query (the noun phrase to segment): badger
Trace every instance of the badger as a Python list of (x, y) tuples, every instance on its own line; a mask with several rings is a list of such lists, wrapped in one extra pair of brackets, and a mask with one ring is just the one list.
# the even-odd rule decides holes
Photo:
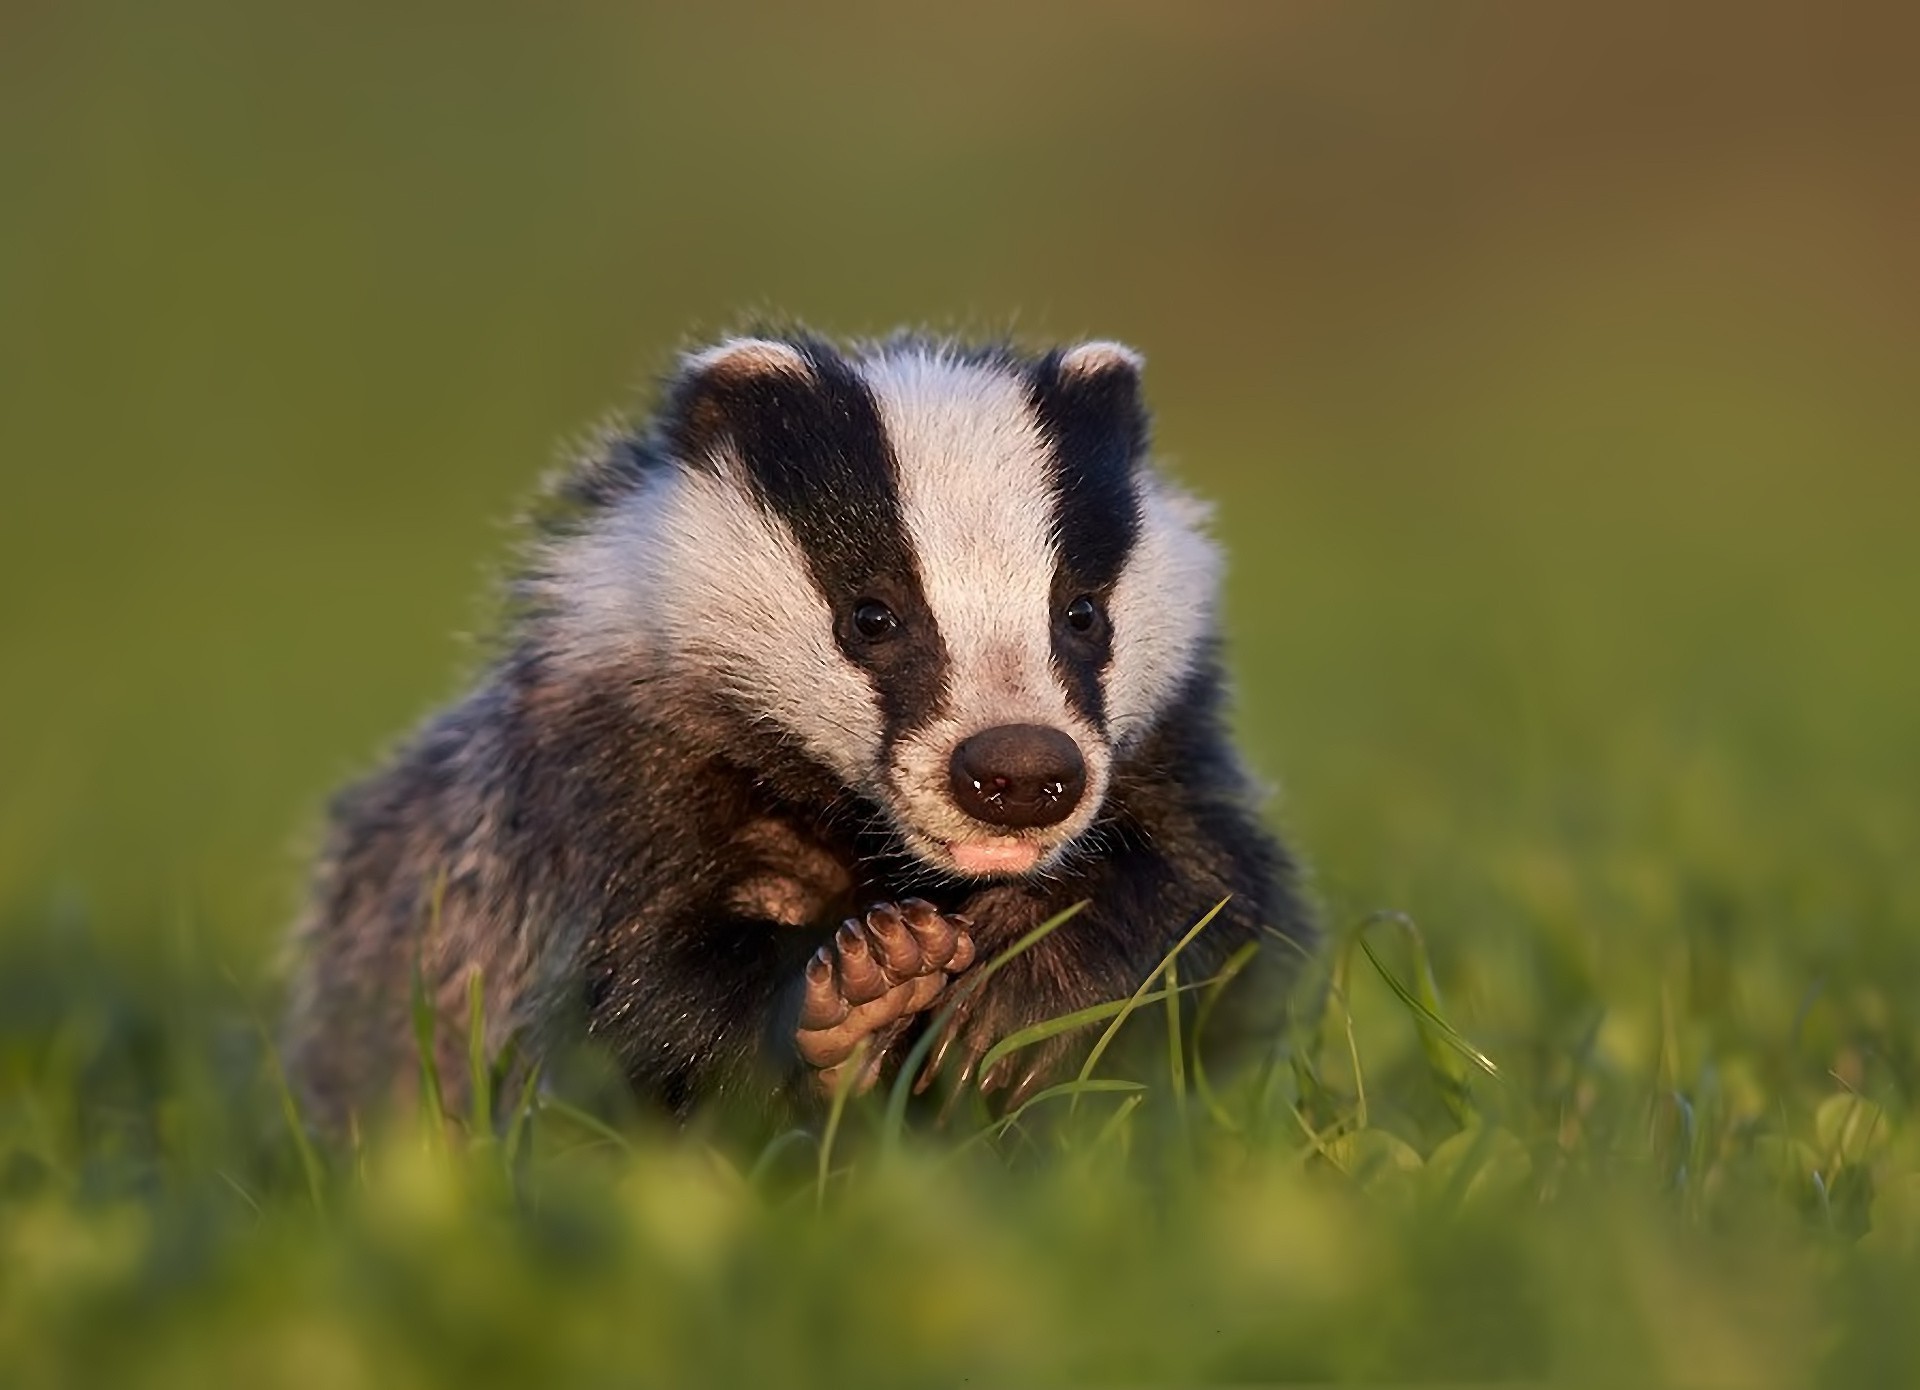
[[(513, 583), (505, 631), (471, 692), (425, 724), (378, 773), (338, 796), (303, 921), (285, 1047), (296, 1090), (320, 1126), (341, 1127), (419, 1075), (418, 1011), (426, 1002), (447, 1106), (460, 1104), (476, 989), (486, 1049), (537, 1058), (571, 1027), (612, 1058), (638, 1095), (683, 1118), (707, 1101), (802, 1107), (894, 1077), (925, 1029), (943, 1023), (914, 1082), (1016, 1105), (1060, 1073), (1077, 1044), (1071, 1033), (980, 1063), (1010, 1033), (1133, 993), (1188, 931), (1224, 902), (1179, 958), (1183, 980), (1208, 978), (1250, 943), (1262, 943), (1209, 1027), (1228, 1037), (1270, 1029), (1312, 929), (1293, 860), (1269, 831), (1227, 731), (1216, 599), (1222, 556), (1206, 534), (1206, 511), (1151, 460), (1140, 356), (1116, 342), (1090, 341), (1037, 353), (918, 335), (840, 346), (802, 330), (733, 337), (681, 357), (649, 419), (612, 428), (561, 479)], [(985, 965), (1043, 922), (1080, 910), (991, 974)]]

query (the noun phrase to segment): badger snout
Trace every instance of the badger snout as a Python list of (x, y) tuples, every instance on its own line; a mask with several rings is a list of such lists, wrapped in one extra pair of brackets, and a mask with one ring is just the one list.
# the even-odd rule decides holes
[(963, 740), (954, 748), (949, 765), (950, 792), (959, 809), (977, 820), (1010, 829), (1051, 826), (1065, 820), (1080, 802), (1086, 783), (1086, 765), (1080, 749), (1070, 735), (1049, 726), (1016, 723), (986, 729)]

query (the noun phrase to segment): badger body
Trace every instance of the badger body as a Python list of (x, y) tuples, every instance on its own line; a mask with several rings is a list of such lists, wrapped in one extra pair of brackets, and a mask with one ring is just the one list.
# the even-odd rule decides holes
[[(636, 1091), (683, 1115), (705, 1100), (804, 1104), (839, 1083), (842, 1064), (862, 1058), (861, 1086), (888, 1074), (950, 997), (960, 1001), (922, 1079), (1027, 1094), (1060, 1066), (1072, 1043), (1058, 1038), (975, 1074), (992, 1043), (1027, 1025), (1129, 994), (1209, 909), (1227, 903), (1182, 955), (1182, 979), (1203, 979), (1247, 943), (1265, 943), (1219, 1016), (1245, 1030), (1271, 1022), (1295, 959), (1312, 938), (1289, 858), (1263, 826), (1225, 730), (1214, 604), (1220, 562), (1199, 508), (1151, 465), (1138, 357), (1114, 343), (1088, 343), (1036, 355), (908, 337), (846, 350), (797, 334), (729, 340), (683, 359), (651, 421), (611, 433), (565, 480), (517, 586), (511, 626), (476, 688), (418, 732), (381, 772), (339, 797), (299, 946), (287, 1045), (295, 1082), (318, 1122), (336, 1128), (417, 1073), (411, 1002), (422, 988), (436, 1018), (441, 1077), (457, 1101), (477, 973), (489, 1050), (513, 1040), (535, 1059), (574, 1020), (616, 1059)], [(1078, 903), (1078, 914), (972, 989), (971, 972), (1036, 925)]]

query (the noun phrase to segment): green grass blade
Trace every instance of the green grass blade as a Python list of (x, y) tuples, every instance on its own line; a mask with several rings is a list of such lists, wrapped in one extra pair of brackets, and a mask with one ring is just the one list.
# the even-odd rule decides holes
[(1211, 980), (1196, 1011), (1193, 1035), (1193, 1076), (1195, 1091), (1217, 1125), (1232, 1133), (1242, 1128), (1227, 1111), (1210, 1084), (1205, 1069), (1202, 1046), (1207, 1026), (1222, 994), (1262, 949), (1258, 941), (1247, 943), (1235, 951)]
[(1439, 997), (1423, 942), (1408, 921), (1405, 926), (1412, 932), (1420, 966), (1420, 987), (1418, 993), (1411, 989), (1380, 960), (1363, 938), (1358, 944), (1392, 991), (1452, 1049), (1493, 1079), (1503, 1079), (1498, 1066), (1486, 1054), (1475, 1047), (1438, 1012)]
[(971, 1135), (953, 1150), (958, 1154), (993, 1139), (1012, 1127), (1032, 1108), (1048, 1101), (1088, 1094), (1138, 1094), (1148, 1091), (1146, 1084), (1115, 1078), (1094, 1078), (1083, 1081), (1077, 1080), (1062, 1082), (1046, 1088), (1027, 1098), (1021, 1105)]
[[(1487, 1055), (1472, 1044), (1426, 1002), (1407, 987), (1390, 968), (1385, 965), (1371, 948), (1362, 941), (1361, 949), (1396, 996), (1414, 1012), (1420, 1025), (1446, 1046), (1448, 1058), (1464, 1058), (1492, 1079), (1501, 1079), (1500, 1069)], [(1450, 1060), (1446, 1068), (1449, 1074), (1465, 1075)]]
[(1177, 1114), (1184, 1113), (1186, 1100), (1186, 1083), (1184, 1053), (1179, 996), (1181, 989), (1178, 979), (1177, 961), (1170, 961), (1166, 968), (1166, 986), (1163, 992), (1167, 1008), (1170, 1087)]
[(433, 1007), (428, 997), (417, 953), (411, 973), (411, 1020), (421, 1079), (420, 1112), (430, 1134), (440, 1134), (444, 1118), (442, 1090), (437, 1059), (436, 1021)]
[(535, 1104), (539, 1114), (552, 1114), (576, 1125), (618, 1148), (630, 1156), (634, 1151), (630, 1140), (618, 1130), (590, 1112), (552, 1095), (538, 1096)]
[(835, 1088), (825, 1129), (819, 1145), (815, 1197), (816, 1209), (824, 1207), (833, 1149), (847, 1103), (866, 1064), (870, 1040), (863, 1037), (843, 1064)]
[(757, 1188), (759, 1184), (772, 1169), (774, 1163), (786, 1150), (801, 1144), (819, 1145), (819, 1139), (809, 1130), (798, 1128), (782, 1132), (764, 1146), (746, 1175), (745, 1184), (750, 1188)]
[[(1463, 1127), (1478, 1118), (1470, 1094), (1470, 1076), (1465, 1063), (1471, 1063), (1491, 1078), (1502, 1079), (1498, 1067), (1445, 1020), (1425, 943), (1415, 923), (1398, 913), (1370, 919), (1355, 937), (1356, 944), (1393, 993), (1414, 1016), (1421, 1047), (1450, 1112)], [(1365, 937), (1370, 927), (1386, 923), (1398, 926), (1407, 937), (1414, 953), (1415, 983), (1410, 987), (1382, 961)]]
[(1360, 1056), (1356, 1028), (1351, 1006), (1350, 984), (1353, 952), (1358, 937), (1349, 936), (1335, 957), (1330, 982), (1330, 993), (1339, 1005), (1355, 1089), (1355, 1115), (1353, 1129), (1364, 1130), (1370, 1127), (1370, 1114), (1364, 1065)]
[(492, 1088), (492, 1071), (488, 1060), (485, 1039), (483, 972), (476, 966), (468, 977), (468, 1054), (472, 1135), (476, 1138), (489, 1138), (493, 1130)]
[(424, 941), (416, 945), (412, 960), (410, 982), (410, 1018), (421, 1071), (421, 1111), (429, 1136), (443, 1136), (444, 1112), (443, 1092), (437, 1057), (437, 1023), (433, 1003), (427, 991), (422, 957), (425, 943), (438, 939), (447, 878), (443, 868), (436, 876), (431, 893)]
[(292, 1139), (301, 1167), (308, 1195), (316, 1211), (325, 1211), (325, 1171), (322, 1161), (309, 1136), (299, 1105), (270, 1030), (247, 998), (236, 975), (223, 967), (222, 974), (241, 999), (241, 1003), (261, 1040), (264, 1056), (272, 1079), (283, 1121)]
[(1126, 1128), (1128, 1120), (1144, 1101), (1144, 1095), (1135, 1094), (1129, 1096), (1121, 1102), (1099, 1131), (1088, 1150), (1089, 1154), (1097, 1154), (1109, 1144), (1116, 1141)]
[(1077, 1079), (1087, 1080), (1129, 1015), (1140, 1005), (1150, 986), (1171, 964), (1177, 957), (1221, 912), (1229, 899), (1222, 899), (1188, 930), (1143, 980), (1109, 1024), (1083, 1063)]
[(536, 1091), (540, 1073), (537, 1067), (529, 1066), (513, 1106), (506, 1136), (503, 1142), (502, 1157), (503, 1166), (510, 1174), (518, 1161), (522, 1145), (526, 1140), (533, 1114), (537, 1106)]
[[(1007, 1035), (984, 1054), (978, 1070), (983, 1075), (1002, 1057), (1049, 1039), (1111, 1018), (1127, 1007), (1128, 1000), (1110, 1000), (1099, 1004), (1049, 1019)], [(1164, 987), (1140, 997), (1138, 1005), (1143, 1006), (1161, 1001), (1167, 996)], [(1206, 988), (1211, 980), (1178, 986), (1179, 991), (1190, 992)]]
[(316, 1211), (325, 1211), (324, 1169), (320, 1158), (308, 1135), (298, 1102), (274, 1044), (265, 1027), (256, 1016), (254, 1021), (260, 1032), (284, 1121), (293, 1140), (301, 1166), (309, 1197)]

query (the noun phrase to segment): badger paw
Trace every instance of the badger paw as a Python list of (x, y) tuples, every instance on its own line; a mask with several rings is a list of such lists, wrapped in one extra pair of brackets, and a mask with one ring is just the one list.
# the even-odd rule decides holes
[(889, 1050), (915, 1016), (932, 1006), (944, 992), (950, 977), (971, 966), (976, 952), (964, 918), (943, 915), (923, 900), (910, 899), (897, 904), (876, 904), (862, 920), (849, 918), (806, 965), (795, 1043), (820, 1095), (832, 1095), (842, 1082), (842, 1072), (863, 1040), (868, 1045), (852, 1090), (859, 1094), (874, 1085)]

